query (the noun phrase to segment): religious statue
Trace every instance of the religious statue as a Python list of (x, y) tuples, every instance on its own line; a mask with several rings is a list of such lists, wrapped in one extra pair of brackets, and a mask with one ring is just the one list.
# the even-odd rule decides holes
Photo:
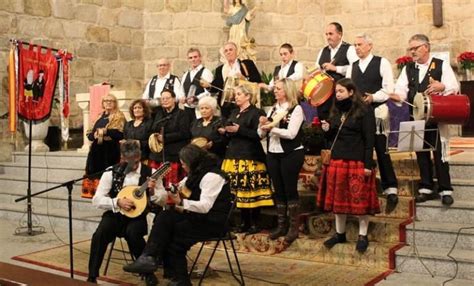
[(228, 41), (234, 42), (239, 48), (239, 58), (243, 60), (244, 59), (249, 59), (256, 61), (255, 39), (248, 37), (248, 30), (250, 23), (250, 21), (254, 18), (257, 7), (255, 7), (250, 10), (245, 3), (245, 0), (232, 0), (232, 4), (230, 4), (230, 0), (224, 0), (224, 13), (228, 16), (226, 21), (226, 25), (230, 27), (229, 33), (229, 37)]

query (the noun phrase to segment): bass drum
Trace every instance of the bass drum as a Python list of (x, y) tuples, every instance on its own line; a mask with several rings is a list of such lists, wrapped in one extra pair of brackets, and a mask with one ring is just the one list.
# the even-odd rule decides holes
[(414, 106), (412, 115), (415, 120), (426, 120), (427, 123), (434, 123), (451, 124), (464, 125), (469, 121), (470, 115), (470, 101), (468, 95), (448, 95), (444, 96), (438, 95), (425, 95), (422, 93), (418, 93), (415, 97), (413, 102)]
[(301, 91), (308, 100), (312, 99), (313, 105), (316, 106), (320, 106), (328, 100), (332, 94), (334, 89), (334, 79), (329, 75), (323, 71), (319, 70), (316, 70), (309, 75), (309, 79), (304, 82), (302, 86)]

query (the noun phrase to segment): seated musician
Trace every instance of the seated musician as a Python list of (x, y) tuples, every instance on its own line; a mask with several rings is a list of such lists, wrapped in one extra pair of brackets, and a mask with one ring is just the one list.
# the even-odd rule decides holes
[[(95, 232), (92, 237), (89, 261), (89, 272), (87, 281), (96, 283), (99, 276), (99, 270), (103, 260), (108, 244), (112, 242), (116, 237), (124, 237), (127, 242), (133, 256), (136, 258), (141, 254), (145, 246), (145, 241), (143, 236), (147, 234), (146, 212), (135, 218), (130, 218), (120, 213), (120, 210), (131, 210), (134, 206), (134, 201), (127, 199), (120, 199), (116, 198), (118, 193), (124, 186), (142, 185), (152, 173), (151, 169), (145, 165), (140, 163), (140, 159), (141, 153), (139, 144), (134, 140), (126, 140), (120, 145), (121, 157), (121, 163), (115, 166), (108, 171), (104, 172), (101, 178), (96, 192), (92, 200), (93, 205), (98, 208), (106, 210)], [(155, 204), (164, 204), (166, 197), (166, 193), (161, 183), (157, 183), (153, 178), (148, 181), (148, 194), (151, 202)], [(147, 285), (156, 285), (156, 276), (152, 275), (146, 275)]]
[(156, 258), (163, 258), (164, 276), (172, 279), (171, 285), (192, 285), (187, 270), (186, 254), (190, 247), (200, 240), (221, 235), (231, 204), (231, 196), (229, 186), (225, 176), (221, 170), (216, 156), (194, 145), (190, 144), (181, 149), (179, 155), (183, 166), (188, 173), (188, 177), (184, 184), (192, 193), (188, 199), (183, 199), (177, 194), (169, 194), (176, 204), (176, 208), (168, 209), (158, 214), (151, 231), (145, 248), (141, 256), (131, 264), (124, 266), (125, 271), (134, 273), (151, 274), (157, 269)]

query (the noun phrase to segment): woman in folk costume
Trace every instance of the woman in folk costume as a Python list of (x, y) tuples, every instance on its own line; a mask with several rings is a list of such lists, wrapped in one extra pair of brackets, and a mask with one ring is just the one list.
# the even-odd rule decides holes
[[(271, 111), (269, 111), (268, 118), (261, 116), (260, 121), (259, 132), (262, 137), (267, 135), (267, 165), (268, 171), (272, 180), (275, 192), (274, 196), (277, 210), (277, 218), (278, 224), (277, 229), (270, 234), (270, 239), (275, 239), (281, 236), (285, 235), (284, 241), (291, 244), (298, 236), (298, 220), (299, 198), (297, 189), (297, 185), (299, 173), (304, 162), (304, 148), (302, 144), (303, 136), (302, 126), (304, 121), (304, 114), (302, 109), (298, 102), (297, 94), (298, 92), (294, 82), (290, 79), (277, 80), (274, 87), (274, 91), (276, 102)], [(277, 123), (277, 117), (281, 119), (280, 115), (284, 117)], [(269, 118), (273, 118), (276, 121), (272, 123)]]
[(333, 143), (332, 148), (331, 159), (328, 166), (324, 166), (317, 198), (317, 205), (325, 211), (330, 211), (335, 214), (336, 232), (334, 236), (323, 243), (328, 249), (337, 244), (346, 242), (345, 228), (347, 215), (355, 215), (359, 217), (359, 236), (355, 249), (361, 253), (366, 251), (369, 243), (367, 235), (369, 220), (369, 216), (380, 212), (376, 189), (373, 156), (375, 129), (375, 118), (373, 109), (364, 103), (354, 84), (350, 79), (345, 78), (338, 81), (336, 85), (336, 99), (332, 107), (327, 121), (322, 120), (322, 128)]
[(124, 115), (118, 108), (118, 102), (114, 95), (109, 94), (102, 98), (102, 104), (103, 112), (95, 122), (92, 129), (88, 130), (87, 137), (92, 143), (87, 157), (86, 166), (86, 175), (91, 175), (83, 184), (82, 196), (92, 198), (95, 192), (101, 173), (96, 173), (104, 170), (108, 167), (117, 163), (120, 161), (120, 142), (123, 138), (123, 131), (126, 120)]
[(225, 127), (217, 129), (221, 134), (225, 134), (229, 139), (229, 142), (222, 165), (222, 170), (229, 176), (231, 191), (237, 196), (237, 202), (236, 206), (241, 210), (241, 219), (242, 223), (240, 232), (256, 233), (260, 230), (257, 225), (260, 214), (260, 207), (269, 206), (273, 206), (272, 193), (270, 187), (270, 179), (267, 173), (265, 163), (265, 154), (257, 131), (260, 117), (265, 116), (264, 112), (251, 103), (252, 94), (245, 86), (238, 86), (234, 91), (236, 108), (231, 112)]
[(151, 110), (148, 104), (145, 100), (141, 99), (136, 99), (130, 105), (129, 109), (131, 120), (126, 123), (124, 127), (124, 139), (131, 139), (139, 141), (141, 152), (141, 161), (148, 164), (148, 160), (150, 152), (148, 141), (150, 136), (152, 132), (152, 128), (153, 120), (151, 117)]

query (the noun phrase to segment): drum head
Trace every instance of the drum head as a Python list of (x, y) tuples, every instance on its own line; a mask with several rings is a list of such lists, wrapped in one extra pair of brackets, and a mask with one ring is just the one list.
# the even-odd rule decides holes
[(154, 133), (150, 135), (148, 142), (150, 150), (155, 153), (159, 153), (161, 152), (163, 148), (163, 144), (157, 140), (157, 139), (155, 135), (159, 133)]
[(320, 71), (318, 71), (311, 74), (311, 78), (303, 86), (303, 94), (307, 99), (312, 101), (312, 105), (316, 106), (320, 106), (329, 99), (333, 92), (334, 86), (334, 81), (332, 77), (325, 73)]
[(413, 107), (412, 115), (415, 121), (416, 120), (426, 120), (426, 115), (425, 108), (427, 103), (425, 97), (422, 93), (417, 93), (417, 94), (414, 98), (413, 103), (415, 107)]
[(208, 142), (207, 138), (203, 137), (196, 137), (191, 140), (191, 144), (195, 145), (201, 148), (203, 148)]

